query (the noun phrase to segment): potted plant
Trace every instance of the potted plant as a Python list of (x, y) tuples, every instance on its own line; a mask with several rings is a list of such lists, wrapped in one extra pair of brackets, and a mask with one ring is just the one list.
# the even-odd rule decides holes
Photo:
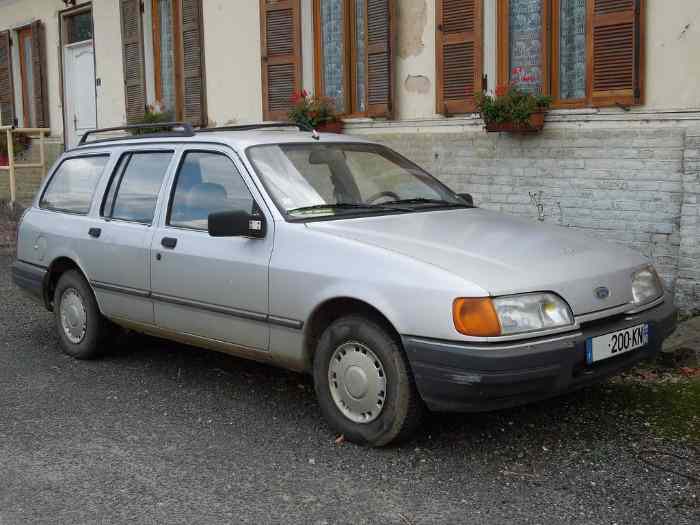
[[(148, 105), (144, 114), (137, 124), (157, 124), (171, 122), (173, 119), (173, 113), (164, 110), (161, 102), (157, 102), (152, 105)], [(143, 135), (153, 133), (159, 133), (163, 131), (163, 127), (156, 127), (152, 128), (147, 128), (129, 129), (128, 131), (133, 135)]]
[[(12, 134), (13, 148), (13, 153), (15, 157), (23, 153), (28, 150), (31, 144), (31, 137), (23, 133), (13, 132)], [(9, 166), (9, 154), (6, 134), (2, 133), (0, 136), (0, 166)]]
[(484, 121), (486, 132), (531, 132), (541, 130), (544, 126), (544, 116), (552, 101), (551, 97), (532, 94), (521, 90), (514, 86), (502, 85), (496, 89), (495, 94), (480, 93), (476, 95), (477, 108)]
[(295, 93), (292, 99), (293, 106), (288, 115), (290, 121), (305, 128), (311, 128), (322, 132), (341, 133), (343, 128), (343, 122), (338, 118), (333, 100), (328, 97), (323, 97), (309, 94), (305, 89), (299, 93)]

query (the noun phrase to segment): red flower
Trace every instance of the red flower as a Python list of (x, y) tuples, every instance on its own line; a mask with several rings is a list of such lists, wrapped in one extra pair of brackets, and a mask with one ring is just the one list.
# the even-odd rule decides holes
[(304, 89), (303, 91), (302, 89), (301, 95), (300, 93), (301, 97), (302, 98), (307, 98), (308, 96), (308, 92)]

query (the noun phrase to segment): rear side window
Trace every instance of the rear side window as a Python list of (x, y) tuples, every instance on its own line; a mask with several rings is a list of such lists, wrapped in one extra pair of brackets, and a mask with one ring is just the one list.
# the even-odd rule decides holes
[(78, 214), (88, 214), (95, 188), (109, 159), (108, 155), (95, 156), (70, 158), (63, 161), (55, 172), (40, 201), (40, 207), (42, 208)]
[(208, 229), (208, 215), (215, 212), (241, 210), (249, 213), (253, 212), (254, 200), (235, 165), (230, 158), (223, 154), (204, 152), (190, 152), (185, 155), (177, 175), (168, 224), (173, 226), (204, 230)]
[(103, 217), (147, 224), (152, 224), (159, 192), (174, 152), (135, 152), (124, 154), (121, 158), (110, 182), (102, 208)]

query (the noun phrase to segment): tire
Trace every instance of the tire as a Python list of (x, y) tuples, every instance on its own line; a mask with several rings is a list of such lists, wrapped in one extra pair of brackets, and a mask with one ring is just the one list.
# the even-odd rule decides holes
[(71, 269), (60, 276), (54, 294), (54, 316), (62, 350), (71, 357), (82, 360), (93, 359), (101, 355), (104, 342), (110, 331), (109, 323), (100, 313), (95, 297), (88, 283), (80, 273)]
[(424, 406), (417, 390), (409, 365), (399, 341), (376, 321), (360, 316), (353, 315), (338, 319), (325, 329), (318, 343), (314, 357), (313, 371), (316, 394), (322, 413), (332, 428), (351, 442), (379, 447), (395, 442), (405, 441), (412, 436), (420, 425), (424, 411)]

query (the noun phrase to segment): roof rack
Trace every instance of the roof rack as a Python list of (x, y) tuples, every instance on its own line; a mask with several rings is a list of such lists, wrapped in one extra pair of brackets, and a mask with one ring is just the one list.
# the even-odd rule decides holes
[[(195, 134), (191, 124), (183, 122), (169, 122), (165, 123), (132, 124), (130, 125), (92, 130), (84, 133), (77, 145), (85, 145), (89, 136), (95, 134), (100, 133), (120, 131), (143, 130), (150, 130), (162, 128), (167, 131), (156, 133), (146, 133), (142, 135), (136, 134), (135, 138), (147, 138), (170, 137), (176, 136), (179, 137), (191, 137)], [(91, 141), (90, 144), (124, 139), (124, 137), (110, 137)]]
[(301, 131), (307, 131), (312, 132), (314, 128), (306, 125), (288, 122), (264, 122), (266, 123), (248, 124), (234, 125), (210, 128), (203, 128), (198, 130), (198, 132), (208, 132), (231, 131), (245, 131), (261, 129), (284, 128), (295, 128)]

